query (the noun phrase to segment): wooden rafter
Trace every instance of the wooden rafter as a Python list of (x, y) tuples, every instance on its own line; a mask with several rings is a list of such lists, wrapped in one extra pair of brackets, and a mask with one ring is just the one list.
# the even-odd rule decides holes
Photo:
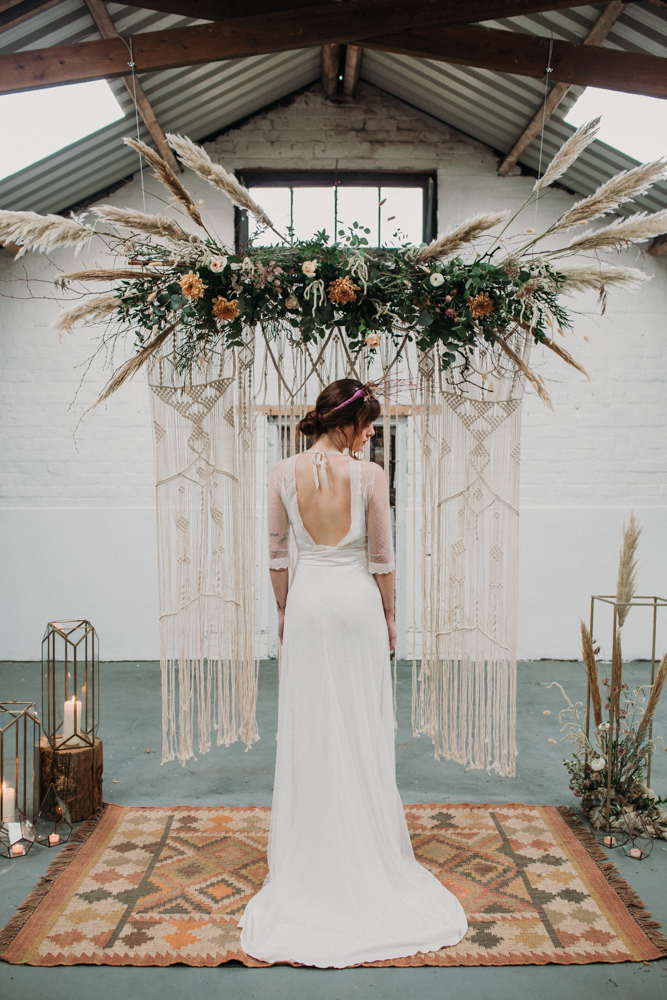
[[(434, 7), (438, 14), (437, 23), (458, 24), (537, 13), (585, 5), (574, 0), (435, 0)], [(128, 5), (157, 11), (213, 21), (228, 21), (239, 16), (239, 0), (145, 0), (134, 0)], [(298, 12), (306, 8), (326, 5), (330, 0), (246, 0), (243, 6), (244, 15), (264, 15), (279, 12)], [(366, 0), (348, 0), (349, 9), (347, 13), (362, 13)], [(395, 5), (394, 0), (383, 0), (383, 16)]]
[(61, 0), (0, 0), (0, 33), (5, 31), (24, 21), (29, 19), (63, 1)]
[[(429, 27), (427, 32), (415, 30), (434, 18), (433, 5), (427, 0), (356, 0), (346, 3), (329, 3), (302, 10), (299, 24), (279, 13), (133, 35), (133, 52), (137, 73), (216, 61), (224, 59), (333, 43), (362, 43), (364, 47), (542, 79), (549, 55), (549, 39), (468, 24), (463, 27)], [(127, 75), (128, 57), (126, 44), (118, 37), (0, 56), (0, 92), (34, 89), (70, 82)], [(667, 59), (647, 54), (614, 50), (556, 40), (553, 44), (552, 62), (556, 82), (587, 85), (667, 98)], [(392, 33), (380, 35), (390, 25)], [(477, 9), (481, 9), (487, 0), (480, 0)], [(375, 21), (369, 20), (374, 7)]]
[(346, 97), (351, 98), (353, 94), (359, 79), (361, 64), (363, 53), (363, 47), (355, 45), (348, 45), (346, 51), (343, 85), (343, 92)]
[[(433, 28), (426, 32), (407, 32), (402, 35), (375, 36), (363, 42), (366, 48), (379, 50), (511, 74), (542, 79), (548, 62), (550, 42), (548, 38), (472, 25), (461, 28)], [(554, 80), (568, 84), (590, 86), (658, 97), (667, 97), (667, 58), (647, 54), (601, 48), (554, 39), (551, 60)]]
[[(168, 144), (164, 133), (141, 84), (135, 75), (123, 75), (121, 79), (144, 122), (163, 159), (167, 162), (174, 172), (178, 173), (182, 169)], [(119, 35), (103, 0), (84, 0), (103, 38), (117, 38)]]
[[(571, 88), (571, 84), (558, 82), (553, 86), (547, 96), (543, 106), (538, 110), (499, 167), (498, 172), (499, 176), (507, 176), (541, 131), (544, 125), (551, 117)], [(583, 44), (597, 46), (604, 40), (628, 5), (628, 3), (616, 2), (609, 3), (584, 40)]]
[(336, 93), (338, 82), (339, 61), (340, 55), (340, 45), (336, 43), (332, 44), (326, 44), (322, 46), (321, 65), (321, 80), (324, 91), (327, 98), (332, 98)]

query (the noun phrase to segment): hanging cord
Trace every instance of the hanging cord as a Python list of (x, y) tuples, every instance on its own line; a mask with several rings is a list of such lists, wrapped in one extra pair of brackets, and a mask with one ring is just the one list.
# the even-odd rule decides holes
[[(550, 75), (553, 71), (551, 63), (552, 59), (553, 45), (554, 40), (552, 35), (549, 44), (549, 49), (547, 65), (545, 72), (545, 79), (543, 105), (543, 117), (540, 135), (539, 160), (538, 163), (538, 181), (542, 175), (541, 169), (542, 165), (543, 151), (544, 133), (546, 121), (546, 109), (548, 93), (548, 88)], [(535, 217), (534, 221), (535, 229), (537, 226), (537, 213), (539, 198), (539, 190), (535, 202)]]
[[(134, 105), (137, 140), (141, 141), (139, 117), (139, 113), (137, 101), (135, 63), (133, 53), (133, 36), (129, 36), (129, 47), (130, 61), (128, 64), (131, 70), (133, 90), (133, 99)], [(146, 211), (146, 199), (144, 182), (143, 163), (143, 157), (138, 153), (139, 158), (140, 178), (142, 192), (143, 206), (144, 214)]]

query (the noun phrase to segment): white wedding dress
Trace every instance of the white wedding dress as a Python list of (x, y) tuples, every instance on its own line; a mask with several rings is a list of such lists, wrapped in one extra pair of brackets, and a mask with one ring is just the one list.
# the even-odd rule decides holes
[[(388, 638), (380, 591), (372, 574), (394, 570), (387, 485), (380, 466), (350, 459), (351, 524), (347, 536), (335, 547), (316, 544), (303, 525), (297, 500), (295, 463), (297, 455), (276, 464), (269, 482), (270, 568), (289, 567), (288, 538), (291, 525), (299, 554), (287, 597), (281, 667), (276, 767), (268, 851), (269, 875), (262, 889), (249, 901), (241, 920), (241, 945), (246, 953), (265, 962), (290, 962), (319, 967), (345, 967), (364, 962), (404, 957), (456, 944), (466, 934), (467, 922), (461, 903), (414, 859), (395, 776), (393, 705)], [(326, 454), (312, 452), (314, 474), (326, 477)]]

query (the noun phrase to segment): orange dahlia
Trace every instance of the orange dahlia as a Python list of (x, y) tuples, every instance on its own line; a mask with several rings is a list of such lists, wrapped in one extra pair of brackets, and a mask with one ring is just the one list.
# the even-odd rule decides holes
[(218, 319), (223, 320), (234, 320), (239, 314), (238, 299), (229, 300), (221, 296), (213, 299), (213, 307), (212, 311), (214, 316)]
[(191, 269), (188, 274), (183, 275), (180, 279), (180, 284), (184, 295), (188, 298), (193, 300), (201, 298), (205, 290), (208, 286), (203, 283), (198, 272), (194, 274)]
[(482, 291), (477, 296), (467, 298), (468, 304), (471, 309), (474, 318), (480, 318), (489, 314), (494, 310), (494, 303), (490, 298), (487, 292)]
[(347, 303), (356, 301), (356, 292), (360, 287), (352, 282), (350, 276), (344, 276), (336, 279), (329, 284), (327, 291), (330, 301), (342, 305)]

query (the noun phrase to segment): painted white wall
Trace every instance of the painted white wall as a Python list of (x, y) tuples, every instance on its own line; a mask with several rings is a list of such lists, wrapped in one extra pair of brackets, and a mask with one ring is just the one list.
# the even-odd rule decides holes
[[(138, 377), (107, 403), (84, 416), (108, 376), (98, 358), (80, 383), (100, 331), (83, 329), (60, 341), (48, 325), (59, 306), (50, 281), (57, 267), (66, 271), (103, 262), (103, 253), (91, 249), (76, 259), (68, 252), (51, 254), (51, 262), (32, 254), (15, 261), (0, 250), (1, 471), (0, 659), (38, 658), (45, 622), (60, 617), (88, 617), (98, 627), (104, 659), (146, 659), (158, 657), (154, 471), (148, 396), (144, 378)], [(622, 521), (633, 508), (644, 527), (640, 548), (639, 584), (642, 592), (667, 595), (667, 439), (665, 435), (667, 356), (663, 318), (667, 312), (667, 264), (648, 257), (643, 265), (653, 278), (639, 293), (611, 297), (604, 318), (598, 315), (594, 295), (573, 300), (577, 323), (566, 345), (592, 374), (591, 384), (561, 363), (534, 352), (534, 364), (547, 381), (556, 409), (552, 414), (529, 391), (524, 405), (523, 433), (519, 656), (526, 658), (578, 656), (578, 620), (588, 615), (590, 595), (614, 590)], [(297, 168), (391, 170), (438, 170), (438, 215), (440, 231), (478, 211), (519, 206), (534, 183), (521, 175), (498, 179), (494, 154), (482, 145), (364, 83), (354, 107), (328, 104), (317, 87), (258, 116), (212, 143), (208, 150), (229, 168)], [(190, 172), (183, 178), (218, 236), (231, 241), (233, 215), (230, 205)], [(625, 653), (631, 657), (651, 654), (646, 612), (636, 610), (625, 627)], [(549, 190), (525, 224), (539, 228), (574, 201), (566, 192)], [(104, 200), (120, 206), (145, 207), (138, 177)], [(401, 431), (399, 492), (413, 473), (408, 425)], [(160, 186), (145, 173), (146, 210), (166, 212)], [(408, 539), (399, 552), (399, 568), (406, 593), (411, 556)], [(263, 624), (262, 650), (270, 649), (269, 618)], [(659, 637), (660, 650), (667, 644), (667, 613)], [(270, 455), (258, 455), (258, 468), (267, 467)], [(266, 586), (260, 596), (265, 608), (271, 604)], [(601, 626), (597, 637), (609, 647)]]

